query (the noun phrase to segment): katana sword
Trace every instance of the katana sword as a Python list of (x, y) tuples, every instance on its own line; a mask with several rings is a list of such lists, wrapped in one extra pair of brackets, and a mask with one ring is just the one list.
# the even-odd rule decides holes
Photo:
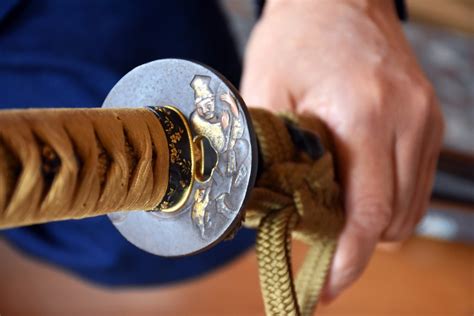
[[(246, 202), (260, 171), (265, 167), (247, 107), (234, 86), (216, 71), (202, 64), (178, 59), (167, 59), (147, 63), (132, 70), (115, 85), (106, 98), (101, 109), (17, 110), (0, 112), (0, 183), (0, 227), (5, 228), (69, 218), (80, 218), (88, 215), (80, 212), (94, 203), (99, 212), (92, 215), (106, 214), (124, 237), (139, 248), (160, 256), (182, 256), (205, 250), (235, 233), (242, 221)], [(285, 127), (296, 147), (314, 159), (320, 158), (324, 150), (317, 135), (299, 128), (289, 121), (285, 121)], [(66, 195), (70, 197), (71, 213), (64, 218), (57, 206)], [(30, 201), (42, 201), (45, 207), (36, 211), (36, 218), (25, 211), (23, 215), (17, 209), (28, 210)], [(26, 151), (29, 140), (41, 145), (38, 153)], [(97, 171), (90, 177), (83, 174), (87, 168)], [(124, 211), (120, 207), (126, 204), (137, 208)], [(71, 139), (71, 144), (60, 143), (63, 136)], [(122, 153), (116, 153), (112, 148), (123, 148)], [(112, 189), (103, 184), (110, 181)], [(90, 123), (92, 132), (85, 128)], [(20, 128), (26, 123), (28, 130)], [(80, 202), (75, 196), (83, 196)], [(134, 194), (123, 195), (132, 190)], [(60, 175), (62, 183), (57, 183)]]

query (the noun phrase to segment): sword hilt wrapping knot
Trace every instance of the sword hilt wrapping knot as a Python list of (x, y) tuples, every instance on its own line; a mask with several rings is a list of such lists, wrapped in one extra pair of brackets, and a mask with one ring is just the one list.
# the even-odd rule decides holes
[[(339, 233), (343, 227), (344, 219), (338, 186), (335, 177), (332, 155), (327, 149), (319, 159), (313, 159), (305, 152), (297, 149), (291, 140), (283, 119), (265, 110), (250, 109), (252, 120), (259, 144), (264, 167), (247, 203), (244, 226), (258, 229), (256, 248), (258, 258), (260, 282), (267, 315), (312, 315), (323, 287)], [(293, 277), (291, 259), (291, 236), (293, 236), (311, 245), (295, 283)], [(330, 139), (321, 122), (314, 118), (293, 116), (289, 119), (300, 128), (317, 133), (325, 148), (331, 148)]]

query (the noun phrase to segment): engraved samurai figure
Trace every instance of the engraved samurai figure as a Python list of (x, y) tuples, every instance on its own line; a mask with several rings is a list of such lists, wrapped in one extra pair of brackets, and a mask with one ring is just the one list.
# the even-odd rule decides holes
[(227, 197), (233, 188), (239, 186), (246, 175), (248, 171), (242, 163), (247, 157), (249, 149), (249, 143), (242, 138), (244, 131), (244, 127), (243, 114), (240, 112), (235, 99), (230, 92), (224, 92), (218, 96), (218, 100), (216, 100), (216, 94), (211, 90), (210, 85), (211, 78), (207, 76), (196, 75), (191, 82), (191, 86), (194, 91), (194, 102), (196, 110), (191, 113), (191, 123), (196, 133), (207, 138), (219, 157), (217, 167), (212, 171), (209, 197), (211, 201), (215, 201), (217, 211), (225, 216), (230, 216), (233, 211)]

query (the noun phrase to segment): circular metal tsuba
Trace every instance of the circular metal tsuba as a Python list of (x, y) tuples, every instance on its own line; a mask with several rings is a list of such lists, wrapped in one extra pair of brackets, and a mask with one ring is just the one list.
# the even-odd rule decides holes
[[(178, 209), (166, 210), (119, 212), (108, 214), (111, 221), (126, 239), (138, 247), (153, 254), (170, 257), (187, 255), (207, 249), (232, 234), (238, 227), (242, 219), (244, 203), (254, 184), (257, 168), (257, 145), (250, 118), (243, 101), (235, 88), (224, 77), (208, 67), (189, 61), (174, 59), (166, 59), (148, 63), (134, 69), (123, 77), (112, 89), (104, 102), (103, 107), (115, 108), (160, 107), (176, 108), (188, 121), (195, 143), (210, 145), (207, 151), (201, 146), (197, 151), (204, 151), (201, 164), (207, 163), (205, 168), (202, 164), (199, 171), (193, 170), (193, 176), (187, 198)], [(216, 159), (209, 159), (205, 155), (214, 156)], [(201, 175), (207, 169), (208, 176)]]

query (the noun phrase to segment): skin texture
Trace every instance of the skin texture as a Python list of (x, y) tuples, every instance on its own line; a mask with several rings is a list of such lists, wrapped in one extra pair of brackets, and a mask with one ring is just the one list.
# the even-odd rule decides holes
[(266, 4), (263, 16), (253, 31), (246, 53), (241, 91), (248, 105), (264, 107), (276, 112), (290, 111), (318, 117), (325, 122), (335, 140), (338, 171), (343, 189), (347, 222), (340, 238), (322, 300), (329, 302), (361, 275), (379, 241), (399, 241), (409, 237), (427, 208), (444, 129), (443, 119), (432, 88), (422, 72), (403, 34), (392, 0), (272, 0)]

